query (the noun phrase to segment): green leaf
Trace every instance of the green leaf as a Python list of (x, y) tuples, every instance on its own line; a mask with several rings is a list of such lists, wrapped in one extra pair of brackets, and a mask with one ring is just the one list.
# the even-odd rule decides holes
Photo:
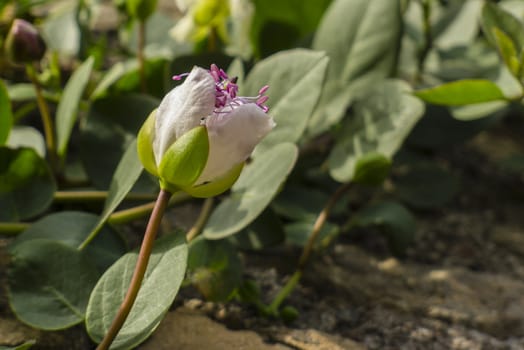
[(285, 49), (296, 46), (298, 41), (314, 32), (324, 13), (332, 0), (317, 0), (313, 1), (291, 0), (254, 0), (256, 14), (253, 18), (250, 35), (256, 56), (263, 57), (267, 56), (272, 53)]
[[(173, 302), (184, 277), (186, 269), (188, 250), (182, 234), (171, 234), (160, 239), (155, 243), (140, 291), (127, 319), (112, 345), (113, 350), (133, 348), (147, 338), (155, 329)], [(86, 327), (89, 334), (95, 342), (100, 342), (110, 326), (127, 291), (138, 256), (136, 251), (125, 255), (106, 271), (95, 286), (90, 298), (86, 313)]]
[(71, 76), (65, 87), (59, 103), (57, 107), (56, 118), (57, 151), (61, 158), (65, 156), (68, 144), (72, 130), (77, 118), (79, 104), (84, 90), (89, 80), (94, 61), (94, 58), (91, 56), (80, 66), (76, 70)]
[(394, 184), (396, 189), (395, 192), (398, 197), (408, 204), (421, 209), (428, 209), (441, 207), (450, 201), (457, 193), (459, 189), (459, 182), (457, 178), (447, 171), (436, 165), (432, 164), (418, 164), (420, 165), (409, 166), (406, 173), (395, 178)]
[(330, 60), (325, 81), (320, 99), (308, 126), (308, 134), (315, 135), (321, 133), (340, 120), (356, 94), (372, 86), (382, 79), (389, 76), (396, 65), (401, 36), (402, 20), (399, 0), (334, 0), (326, 12), (314, 37), (313, 49), (326, 52)]
[(10, 149), (5, 147), (0, 147), (0, 209), (0, 221), (15, 221), (32, 217), (41, 213), (51, 204), (56, 187), (52, 174), (46, 162), (37, 155), (35, 151), (29, 148)]
[(259, 89), (265, 85), (271, 86), (267, 92), (271, 116), (275, 119), (277, 126), (268, 134), (256, 149), (260, 150), (281, 142), (296, 142), (304, 132), (305, 128), (320, 95), (328, 60), (324, 53), (301, 49), (297, 49), (278, 53), (258, 63), (252, 70), (246, 80), (245, 87), (248, 95), (256, 96)]
[(229, 240), (241, 249), (248, 250), (258, 250), (281, 243), (285, 240), (285, 234), (281, 220), (271, 208), (266, 208), (253, 222), (240, 232), (237, 234), (229, 237)]
[(502, 31), (495, 27), (493, 30), (494, 37), (501, 56), (504, 62), (513, 76), (517, 78), (519, 77), (520, 66), (521, 64), (519, 57), (520, 56), (517, 52), (514, 44), (508, 36)]
[[(432, 25), (432, 33), (434, 37), (434, 46), (440, 49), (448, 49), (470, 45), (478, 35), (480, 25), (479, 20), (480, 15), (483, 5), (481, 1), (450, 1), (444, 6), (438, 7), (437, 3), (432, 3), (431, 13)], [(422, 25), (419, 24), (421, 41), (423, 40)], [(413, 3), (412, 7), (419, 7), (419, 3)], [(417, 13), (417, 19), (421, 19), (420, 13)], [(435, 22), (434, 20), (438, 15), (438, 18)], [(418, 43), (423, 44), (423, 42)]]
[(126, 195), (130, 192), (133, 186), (137, 181), (142, 173), (143, 167), (138, 158), (136, 143), (136, 138), (129, 146), (129, 147), (122, 157), (116, 169), (108, 191), (108, 195), (104, 204), (104, 208), (96, 226), (94, 226), (93, 232), (97, 232), (105, 223), (109, 217), (124, 199)]
[(495, 101), (502, 101), (506, 100), (505, 96), (497, 85), (489, 80), (477, 79), (466, 79), (443, 84), (432, 88), (415, 91), (415, 95), (429, 103), (450, 106), (460, 106)]
[(39, 130), (29, 126), (14, 126), (11, 130), (7, 143), (10, 148), (16, 148), (23, 147), (32, 148), (40, 157), (45, 158), (46, 152), (46, 147), (44, 138)]
[(124, 76), (132, 72), (136, 72), (138, 69), (138, 61), (135, 59), (131, 59), (124, 61), (115, 63), (104, 75), (102, 79), (101, 79), (91, 95), (91, 99), (95, 99), (103, 96), (111, 86)]
[(452, 117), (460, 121), (473, 121), (478, 119), (487, 118), (491, 116), (503, 114), (505, 109), (509, 104), (509, 102), (503, 101), (493, 101), (484, 103), (454, 107), (449, 108), (449, 112), (451, 113)]
[(403, 254), (405, 250), (414, 238), (416, 223), (415, 219), (411, 212), (399, 203), (391, 201), (382, 202), (371, 204), (358, 212), (352, 222), (353, 225), (362, 227), (371, 226), (377, 226), (382, 229), (382, 232), (387, 238), (391, 248), (395, 254)]
[(62, 54), (75, 57), (80, 50), (81, 34), (79, 24), (77, 17), (78, 6), (77, 2), (66, 2), (54, 7), (52, 12), (45, 19), (42, 28), (44, 38), (49, 49), (60, 52)]
[(159, 167), (159, 175), (162, 186), (167, 186), (167, 189), (173, 192), (180, 188), (188, 187), (194, 184), (202, 172), (207, 162), (209, 150), (209, 141), (206, 127), (200, 126), (192, 129), (184, 134), (173, 143), (163, 155)]
[[(125, 151), (129, 148), (140, 128), (147, 117), (159, 104), (158, 100), (145, 95), (130, 94), (121, 96), (112, 96), (95, 100), (91, 105), (85, 126), (81, 129), (80, 150), (80, 155), (87, 174), (97, 188), (104, 189), (108, 188), (112, 180), (114, 172)], [(149, 178), (139, 182), (142, 189), (149, 190), (155, 187)]]
[(240, 177), (233, 187), (231, 195), (222, 202), (213, 212), (203, 233), (207, 239), (220, 239), (231, 235), (241, 230), (258, 217), (271, 201), (291, 171), (296, 161), (298, 153), (297, 147), (290, 143), (281, 143), (263, 152), (257, 153), (252, 162), (246, 166)]
[[(96, 215), (84, 212), (74, 211), (64, 211), (45, 216), (34, 223), (21, 233), (11, 244), (12, 249), (20, 244), (31, 240), (40, 239), (46, 239), (60, 242), (72, 248), (77, 248), (80, 244), (86, 238), (98, 221), (98, 217)], [(99, 234), (85, 250), (85, 254), (92, 264), (98, 267), (101, 272), (105, 270), (119, 258), (127, 250), (122, 239), (114, 230), (107, 226), (104, 226)]]
[(484, 33), (489, 41), (495, 46), (497, 46), (497, 40), (494, 29), (496, 28), (502, 32), (513, 42), (518, 54), (520, 54), (524, 48), (524, 26), (522, 22), (513, 15), (494, 3), (486, 2), (482, 10), (481, 22)]
[(14, 102), (20, 102), (28, 100), (32, 100), (36, 99), (36, 93), (33, 84), (29, 83), (20, 83), (16, 84), (12, 84), (7, 87), (10, 100)]
[(231, 297), (234, 290), (239, 287), (242, 281), (242, 275), (241, 262), (236, 252), (231, 243), (226, 240), (207, 240), (203, 237), (199, 237), (189, 244), (188, 269), (188, 275), (190, 280), (207, 299), (213, 301), (226, 301)]
[(83, 321), (89, 295), (98, 278), (98, 274), (96, 270), (82, 253), (74, 248), (59, 242), (44, 239), (26, 241), (16, 245), (11, 249), (12, 263), (9, 269), (9, 282), (8, 295), (10, 306), (18, 318), (25, 323), (33, 327), (46, 330), (55, 330), (67, 328)]
[(6, 142), (12, 127), (13, 123), (13, 118), (12, 114), (11, 105), (9, 98), (8, 92), (3, 80), (0, 80), (0, 146), (4, 145)]
[(330, 154), (328, 162), (331, 176), (339, 182), (346, 182), (354, 180), (356, 165), (360, 159), (372, 153), (381, 154), (385, 157), (391, 158), (401, 146), (413, 127), (422, 115), (425, 107), (422, 102), (410, 94), (410, 87), (406, 83), (396, 80), (390, 80), (379, 84), (363, 98), (354, 105), (354, 117), (347, 120), (343, 130), (339, 136), (339, 140)]

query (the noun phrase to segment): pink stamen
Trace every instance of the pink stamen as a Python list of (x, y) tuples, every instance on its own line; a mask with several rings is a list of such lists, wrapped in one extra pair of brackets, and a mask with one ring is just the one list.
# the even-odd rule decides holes
[(256, 104), (260, 106), (264, 104), (269, 98), (268, 96), (261, 96), (256, 102)]
[[(229, 78), (226, 72), (222, 69), (218, 68), (216, 64), (211, 64), (209, 71), (215, 82), (215, 114), (224, 114), (229, 113), (234, 109), (245, 104), (254, 103), (266, 113), (268, 112), (269, 108), (264, 105), (267, 101), (269, 97), (264, 95), (268, 90), (269, 88), (268, 84), (259, 89), (259, 92), (257, 96), (249, 97), (237, 96), (238, 92), (237, 77)], [(175, 75), (171, 78), (178, 81), (189, 75), (189, 73), (182, 73), (184, 74)]]
[(259, 95), (262, 95), (268, 91), (269, 87), (270, 86), (266, 85), (262, 87), (259, 91)]
[(171, 79), (176, 81), (183, 80), (181, 79), (189, 75), (189, 73), (181, 73), (183, 74), (175, 75)]

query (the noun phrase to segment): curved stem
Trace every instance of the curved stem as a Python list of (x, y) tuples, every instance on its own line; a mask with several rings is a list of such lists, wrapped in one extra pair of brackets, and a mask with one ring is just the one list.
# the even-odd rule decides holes
[(317, 217), (310, 235), (300, 257), (296, 271), (276, 296), (268, 308), (271, 315), (278, 315), (278, 310), (281, 304), (292, 292), (299, 281), (303, 273), (311, 255), (317, 238), (322, 228), (330, 214), (334, 206), (343, 194), (351, 188), (351, 183), (346, 183), (339, 187), (329, 199), (324, 207)]
[(56, 174), (58, 170), (58, 160), (56, 150), (56, 142), (54, 134), (54, 124), (50, 114), (48, 105), (43, 96), (41, 87), (36, 75), (36, 70), (34, 66), (30, 64), (26, 64), (26, 72), (34, 87), (36, 95), (37, 100), (37, 104), (41, 115), (44, 132), (47, 151), (48, 156), (52, 167)]
[(128, 316), (139, 292), (143, 278), (145, 274), (157, 232), (164, 212), (167, 207), (170, 198), (172, 194), (162, 189), (159, 194), (145, 232), (144, 238), (139, 253), (138, 258), (132, 278), (126, 294), (122, 303), (109, 329), (101, 343), (98, 345), (97, 350), (107, 350), (113, 342)]
[(346, 183), (339, 187), (335, 192), (329, 199), (325, 206), (319, 214), (315, 222), (311, 233), (300, 257), (297, 269), (303, 271), (307, 263), (312, 252), (317, 238), (322, 228), (330, 214), (334, 206), (343, 194), (350, 189), (351, 185), (350, 183)]
[[(148, 203), (117, 211), (110, 215), (107, 222), (111, 224), (123, 224), (143, 217), (152, 212), (155, 202)], [(6, 222), (0, 222), (0, 235), (11, 235), (16, 236), (29, 227), (32, 223)], [(192, 198), (187, 194), (183, 192), (178, 192), (171, 197), (168, 206), (184, 202)]]
[(15, 236), (29, 227), (30, 224), (25, 223), (9, 222), (3, 222), (1, 223), (0, 224), (0, 235), (10, 235)]
[(282, 303), (293, 290), (298, 283), (302, 275), (302, 271), (297, 269), (295, 272), (280, 291), (269, 306), (267, 310), (271, 316), (278, 316), (278, 311)]
[[(67, 202), (77, 202), (98, 201), (102, 201), (106, 200), (108, 195), (108, 191), (56, 191), (54, 195), (54, 202), (58, 203)], [(141, 201), (152, 200), (155, 198), (154, 194), (144, 193), (129, 193), (125, 198), (125, 200), (136, 201)]]
[(186, 235), (187, 242), (189, 242), (195, 238), (202, 230), (205, 225), (210, 214), (213, 206), (213, 198), (211, 197), (206, 199), (203, 205), (198, 218), (193, 226)]
[[(150, 202), (152, 203), (147, 203), (127, 209), (124, 209), (113, 213), (108, 219), (108, 223), (113, 224), (121, 224), (126, 223), (133, 220), (141, 218), (150, 213), (154, 208), (155, 202)], [(179, 192), (174, 194), (169, 201), (168, 206), (175, 204), (180, 203), (192, 198), (184, 192)]]

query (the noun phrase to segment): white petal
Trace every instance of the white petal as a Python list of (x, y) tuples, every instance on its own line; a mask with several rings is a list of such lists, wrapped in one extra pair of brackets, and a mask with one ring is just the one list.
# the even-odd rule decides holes
[(170, 91), (161, 102), (156, 113), (155, 131), (154, 135), (153, 148), (157, 165), (159, 164), (164, 153), (175, 140), (188, 131), (200, 124), (201, 119), (209, 115), (214, 111), (215, 97), (215, 85), (214, 80), (207, 70), (198, 67), (194, 67), (190, 74), (186, 78), (184, 83)]
[(196, 184), (200, 184), (214, 179), (224, 174), (234, 166), (246, 160), (250, 155), (255, 147), (275, 125), (273, 119), (265, 113), (255, 103), (249, 103), (236, 108), (231, 113), (210, 116), (206, 121), (210, 145), (208, 161), (203, 171)]

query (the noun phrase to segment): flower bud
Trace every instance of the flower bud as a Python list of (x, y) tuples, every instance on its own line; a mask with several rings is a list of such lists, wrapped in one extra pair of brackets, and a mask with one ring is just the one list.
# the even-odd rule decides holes
[(145, 21), (148, 17), (152, 15), (156, 8), (157, 4), (157, 0), (126, 0), (126, 7), (129, 15), (141, 21)]
[(234, 79), (230, 79), (224, 71), (212, 64), (210, 71), (196, 66), (189, 74), (173, 77), (178, 80), (185, 76), (185, 82), (171, 91), (165, 96), (157, 110), (151, 113), (138, 134), (138, 150), (139, 156), (146, 170), (160, 178), (161, 187), (172, 192), (182, 190), (196, 197), (207, 197), (216, 195), (231, 187), (240, 174), (244, 163), (255, 147), (275, 125), (273, 119), (267, 115), (268, 109), (264, 104), (267, 100), (266, 87), (261, 88), (258, 96), (252, 97), (237, 96), (238, 89)]
[(17, 64), (29, 63), (34, 61), (38, 61), (44, 56), (46, 49), (46, 44), (35, 27), (30, 23), (21, 19), (15, 19), (13, 22), (6, 39), (5, 46), (6, 53), (9, 60), (14, 63)]

